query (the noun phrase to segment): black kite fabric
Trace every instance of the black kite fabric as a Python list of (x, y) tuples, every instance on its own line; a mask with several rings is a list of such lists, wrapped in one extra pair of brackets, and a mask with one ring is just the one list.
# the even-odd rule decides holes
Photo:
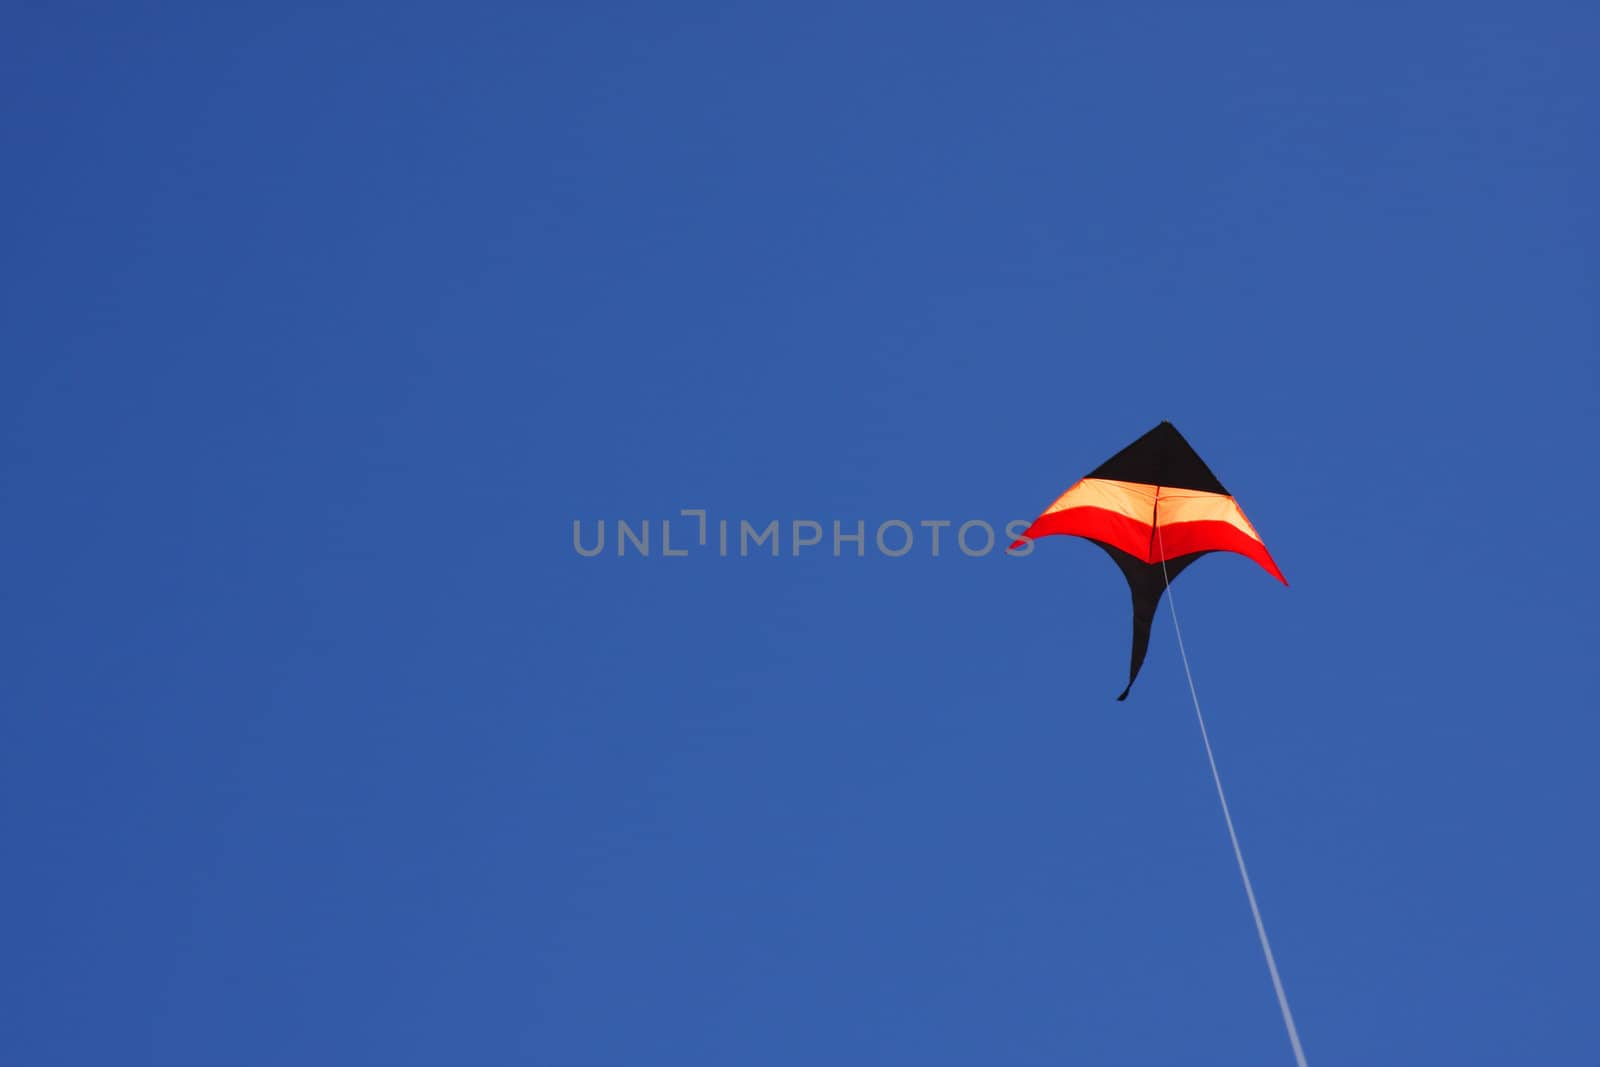
[(1164, 421), (1070, 487), (1011, 546), (1052, 534), (1074, 535), (1095, 542), (1113, 558), (1128, 581), (1133, 601), (1133, 642), (1128, 686), (1117, 699), (1125, 700), (1146, 656), (1153, 618), (1163, 592), (1178, 574), (1202, 555), (1214, 551), (1229, 551), (1251, 558), (1286, 586), (1286, 580), (1242, 510), (1201, 458), (1171, 423)]

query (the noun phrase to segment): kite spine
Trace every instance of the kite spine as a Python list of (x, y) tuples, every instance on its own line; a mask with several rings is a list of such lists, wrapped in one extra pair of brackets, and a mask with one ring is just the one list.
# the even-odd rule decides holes
[[(1166, 579), (1166, 562), (1162, 559), (1164, 584), (1187, 681), (1202, 738), (1227, 829), (1281, 1013), (1298, 1067), (1307, 1067), (1307, 1062), (1254, 892), (1223, 788), (1186, 653), (1170, 583)], [(1158, 540), (1160, 527), (1157, 521), (1155, 531)], [(1164, 548), (1159, 554), (1164, 557)]]

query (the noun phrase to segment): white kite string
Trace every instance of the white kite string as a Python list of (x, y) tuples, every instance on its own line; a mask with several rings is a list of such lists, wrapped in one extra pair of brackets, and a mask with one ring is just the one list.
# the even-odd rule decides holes
[(1165, 588), (1187, 681), (1212, 774), (1236, 860), (1294, 1055), (1298, 1067), (1307, 1067), (1307, 1063), (1252, 886), (1231, 816), (1204, 720), (1186, 653), (1168, 577), (1164, 550), (1160, 543), (1160, 527), (1158, 521), (1154, 523)]

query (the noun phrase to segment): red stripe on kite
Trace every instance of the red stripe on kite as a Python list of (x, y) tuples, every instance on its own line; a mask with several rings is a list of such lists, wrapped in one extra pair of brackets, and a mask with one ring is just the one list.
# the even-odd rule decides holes
[[(1112, 545), (1149, 564), (1159, 563), (1163, 556), (1156, 551), (1157, 542), (1151, 525), (1110, 510), (1085, 506), (1065, 509), (1040, 516), (1010, 548), (1018, 548), (1027, 541), (1053, 535), (1081, 536)], [(1167, 560), (1200, 551), (1229, 551), (1253, 560), (1281, 583), (1289, 585), (1275, 562), (1262, 544), (1226, 521), (1203, 520), (1179, 523), (1162, 523), (1159, 542)]]
[(1151, 525), (1110, 510), (1089, 506), (1066, 508), (1040, 516), (1010, 548), (1018, 548), (1027, 541), (1050, 535), (1071, 535), (1084, 537), (1115, 546), (1146, 562), (1155, 562), (1149, 558), (1152, 535)]
[[(1207, 551), (1226, 551), (1239, 554), (1255, 561), (1274, 577), (1287, 586), (1287, 581), (1262, 543), (1249, 536), (1230, 523), (1210, 520), (1204, 520), (1170, 524), (1160, 523), (1160, 543), (1168, 560), (1194, 552)], [(1145, 562), (1156, 563), (1159, 559), (1150, 557)]]

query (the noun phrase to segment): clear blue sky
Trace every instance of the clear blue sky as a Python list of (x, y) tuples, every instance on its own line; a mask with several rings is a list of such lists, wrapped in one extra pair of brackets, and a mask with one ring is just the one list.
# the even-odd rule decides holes
[(20, 1064), (1231, 1065), (1290, 1062), (1165, 617), (1126, 705), (1127, 589), (1094, 546), (1057, 537), (1028, 556), (858, 558), (578, 557), (571, 522), (659, 520), (695, 506), (732, 520), (1028, 520), (1076, 478), (1162, 418), (1174, 420), (1242, 503), (1293, 584), (1286, 590), (1242, 558), (1203, 559), (1176, 586), (1197, 682), (1290, 997), (1313, 1065), (1600, 1063), (1594, 592), (1598, 135), (1595, 13), (1585, 6), (1434, 4), (1371, 7), (767, 5), (20, 5), (0, 43), (0, 272), (2, 896), (0, 1062)]

